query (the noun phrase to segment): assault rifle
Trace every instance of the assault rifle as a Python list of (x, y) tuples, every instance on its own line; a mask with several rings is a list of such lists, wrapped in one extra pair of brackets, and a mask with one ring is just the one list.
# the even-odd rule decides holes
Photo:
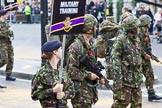
[(157, 57), (153, 54), (151, 52), (151, 48), (145, 48), (144, 50), (147, 54), (151, 56), (151, 59), (157, 62), (162, 64), (162, 62), (157, 58), (159, 57)]
[(151, 57), (151, 59), (156, 61), (157, 62), (162, 64), (162, 62), (157, 58), (159, 57), (157, 57), (151, 53), (149, 54)]
[(101, 71), (106, 68), (100, 63), (102, 62), (99, 61), (93, 62), (86, 56), (88, 55), (83, 55), (85, 56), (81, 57), (80, 61), (86, 68), (86, 70), (90, 71), (98, 76), (100, 79), (104, 79), (105, 80), (105, 84), (104, 84), (107, 89), (110, 89), (114, 92), (113, 88), (109, 85), (109, 81), (102, 75)]

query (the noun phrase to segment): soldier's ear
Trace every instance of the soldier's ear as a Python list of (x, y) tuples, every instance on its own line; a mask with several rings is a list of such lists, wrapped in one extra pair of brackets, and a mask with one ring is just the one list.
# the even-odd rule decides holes
[(54, 49), (53, 54), (56, 55), (56, 50), (55, 51)]

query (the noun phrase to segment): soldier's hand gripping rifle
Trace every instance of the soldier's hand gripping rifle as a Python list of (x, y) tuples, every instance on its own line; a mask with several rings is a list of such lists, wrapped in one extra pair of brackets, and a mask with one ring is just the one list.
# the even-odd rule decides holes
[(157, 57), (153, 54), (151, 53), (151, 49), (149, 48), (146, 49), (145, 47), (145, 52), (152, 57), (151, 58), (151, 59), (156, 61), (157, 62), (162, 64), (162, 62), (157, 58), (159, 57)]
[(105, 80), (105, 84), (104, 84), (107, 89), (110, 89), (114, 92), (113, 88), (109, 85), (109, 82), (101, 73), (102, 70), (106, 68), (101, 64), (101, 62), (100, 61), (92, 62), (87, 56), (86, 54), (85, 56), (81, 57), (80, 62), (85, 66), (88, 71), (90, 71), (95, 74), (101, 79), (104, 79)]

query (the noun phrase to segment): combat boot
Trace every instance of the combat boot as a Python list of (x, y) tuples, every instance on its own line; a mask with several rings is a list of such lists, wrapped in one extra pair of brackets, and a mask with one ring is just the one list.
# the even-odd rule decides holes
[(0, 89), (3, 88), (8, 88), (5, 86), (0, 85)]
[(148, 101), (158, 100), (162, 99), (162, 97), (159, 96), (154, 93), (150, 93), (148, 96)]
[(6, 77), (6, 81), (15, 81), (16, 79), (17, 78), (11, 77), (11, 74), (7, 74)]

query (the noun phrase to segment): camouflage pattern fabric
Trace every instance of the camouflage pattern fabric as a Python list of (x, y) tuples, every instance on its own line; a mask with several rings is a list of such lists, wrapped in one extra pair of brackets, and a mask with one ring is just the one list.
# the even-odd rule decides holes
[(112, 80), (113, 78), (113, 73), (112, 69), (113, 69), (111, 62), (111, 52), (113, 45), (117, 39), (117, 37), (115, 37), (113, 38), (108, 40), (107, 43), (108, 45), (106, 51), (105, 50), (106, 54), (105, 58), (106, 60), (106, 67), (105, 65), (106, 75), (107, 79), (108, 79)]
[(140, 88), (133, 88), (126, 86), (124, 86), (124, 87), (120, 89), (121, 90), (116, 92), (118, 93), (114, 94), (113, 98), (115, 101), (112, 106), (111, 108), (127, 108), (127, 107), (131, 101), (131, 105), (130, 108), (142, 108), (142, 97), (141, 99), (142, 95), (142, 92)]
[(136, 28), (137, 28), (137, 27), (140, 23), (140, 21), (134, 16), (130, 16), (128, 17), (123, 20), (121, 25), (119, 26), (125, 30), (132, 30)]
[(80, 42), (76, 41), (70, 45), (68, 53), (69, 54), (69, 58), (68, 71), (72, 80), (74, 81), (75, 91), (75, 96), (72, 100), (72, 104), (74, 108), (83, 108), (82, 104), (83, 102), (85, 106), (90, 106), (86, 108), (91, 108), (91, 105), (97, 102), (98, 98), (98, 93), (96, 87), (91, 87), (89, 86), (87, 81), (89, 81), (91, 77), (89, 71), (86, 70), (84, 64), (83, 66), (80, 62), (80, 58), (84, 55), (86, 54), (92, 61), (94, 60), (95, 62), (96, 58), (95, 49), (93, 41), (90, 42), (90, 44), (87, 44), (84, 39), (83, 36), (78, 36), (78, 38)]
[(105, 66), (107, 77), (108, 79), (112, 79), (112, 75), (110, 61), (110, 54), (112, 47), (113, 44), (116, 39), (117, 35), (118, 37), (119, 29), (120, 29), (119, 25), (113, 22), (112, 22), (105, 20), (101, 23), (100, 28), (100, 36), (98, 36), (96, 45), (97, 47), (97, 57), (104, 58), (106, 59), (106, 68)]
[(143, 26), (145, 26), (151, 23), (152, 20), (150, 16), (146, 15), (141, 15), (139, 18), (139, 19), (141, 23), (138, 25), (142, 27)]
[[(127, 107), (122, 107), (120, 106), (127, 105), (129, 104), (127, 103), (131, 103), (131, 105), (134, 105), (135, 102), (137, 106), (133, 107), (135, 108), (139, 107), (140, 108), (141, 102), (138, 101), (143, 97), (139, 97), (141, 96), (140, 86), (143, 80), (142, 75), (142, 69), (141, 62), (142, 64), (141, 55), (141, 46), (139, 38), (138, 38), (131, 40), (129, 36), (124, 34), (122, 35), (120, 35), (114, 44), (112, 49), (111, 56), (113, 58), (110, 58), (112, 62), (113, 72), (113, 84), (115, 91), (114, 96), (114, 102), (112, 106), (112, 108), (125, 108)], [(128, 93), (129, 89), (126, 88), (131, 88), (131, 92), (127, 97), (126, 93)], [(133, 94), (139, 94), (140, 96), (137, 96)], [(127, 98), (132, 98), (129, 100), (125, 99)], [(133, 102), (132, 99), (135, 99)], [(125, 97), (123, 100), (122, 99), (124, 97)], [(137, 97), (138, 99), (136, 99)], [(122, 100), (122, 102), (120, 101)], [(123, 90), (125, 91), (122, 91)], [(116, 107), (117, 106), (119, 107)]]
[[(56, 99), (56, 95), (57, 94), (53, 93), (53, 88), (55, 85), (55, 84), (59, 83), (59, 72), (58, 70), (54, 70), (51, 65), (50, 65), (48, 61), (34, 76), (32, 79), (32, 81), (31, 96), (33, 100), (39, 100), (43, 108), (48, 107), (56, 108), (56, 105), (58, 100)], [(65, 97), (63, 99), (59, 100), (60, 106), (59, 108), (68, 108), (67, 105), (67, 99), (69, 99), (73, 98), (75, 92), (74, 89), (74, 85), (70, 78), (69, 77), (66, 71), (63, 71), (63, 75), (62, 84), (64, 85), (63, 90), (65, 93)], [(63, 106), (65, 107), (60, 107)]]
[(119, 25), (115, 23), (105, 20), (101, 23), (100, 27), (100, 31), (101, 37), (102, 35), (105, 40), (107, 39), (110, 39), (114, 37), (116, 33), (119, 29)]
[(113, 77), (114, 82), (119, 82), (127, 86), (129, 86), (133, 88), (139, 87), (142, 82), (142, 75), (141, 71), (142, 67), (141, 62), (142, 64), (141, 53), (141, 44), (139, 38), (133, 39), (135, 40), (130, 40), (129, 36), (124, 34), (123, 34), (119, 36), (119, 37), (114, 44), (111, 53), (112, 59), (112, 63), (113, 67), (114, 79)]
[(125, 13), (121, 15), (119, 24), (123, 24), (122, 23), (124, 19), (130, 16), (133, 16), (133, 14), (129, 12), (125, 12)]
[(84, 103), (79, 103), (75, 104), (77, 103), (71, 103), (73, 104), (73, 108), (92, 108), (92, 105), (90, 104), (85, 103), (87, 104)]
[(97, 44), (97, 57), (102, 58), (104, 58), (106, 55), (106, 51), (109, 46), (109, 40), (116, 36), (117, 33), (119, 29), (119, 26), (115, 23), (105, 20), (101, 23), (100, 28), (100, 36), (98, 36), (96, 46)]
[(101, 58), (105, 58), (106, 54), (105, 51), (107, 47), (106, 45), (106, 41), (100, 36), (102, 35), (100, 35), (98, 36), (96, 42), (97, 40), (96, 44), (97, 50), (97, 57)]
[(3, 65), (7, 64), (5, 72), (7, 73), (5, 74), (11, 74), (12, 72), (13, 67), (14, 53), (12, 43), (10, 40), (11, 39), (9, 38), (14, 36), (12, 31), (9, 30), (10, 27), (8, 23), (7, 22), (0, 19), (0, 67), (5, 66)]
[[(113, 84), (115, 92), (114, 93), (114, 102), (112, 106), (112, 108), (126, 108), (130, 102), (132, 108), (141, 108), (142, 106), (141, 91), (140, 86), (143, 80), (142, 73), (142, 57), (141, 59), (142, 53), (142, 49), (141, 42), (139, 38), (136, 34), (129, 33), (125, 31), (123, 31), (123, 33), (118, 36), (117, 39), (113, 45), (113, 47), (111, 53), (111, 57), (110, 59), (112, 64), (113, 70)], [(123, 24), (125, 25), (123, 29), (127, 29), (128, 25), (130, 25), (130, 28), (136, 28), (137, 24), (137, 21), (135, 17), (130, 16), (125, 19), (124, 18)]]
[[(83, 28), (83, 32), (85, 32), (85, 33), (89, 30), (90, 30), (94, 29), (94, 25), (97, 24), (97, 20), (93, 15), (89, 14), (85, 14), (85, 18)], [(96, 32), (95, 30), (94, 32)]]
[(114, 16), (107, 16), (106, 19), (111, 22), (115, 22), (115, 20)]
[[(145, 81), (145, 85), (147, 89), (148, 93), (155, 93), (155, 91), (153, 87), (154, 79), (154, 74), (153, 69), (151, 63), (151, 61), (149, 60), (145, 60), (143, 56), (142, 64), (142, 68), (143, 70), (142, 71), (146, 79)], [(142, 28), (139, 29), (140, 37), (143, 49), (148, 49), (151, 53), (152, 48), (151, 50), (151, 41), (149, 40), (151, 40), (148, 33), (143, 31)]]

